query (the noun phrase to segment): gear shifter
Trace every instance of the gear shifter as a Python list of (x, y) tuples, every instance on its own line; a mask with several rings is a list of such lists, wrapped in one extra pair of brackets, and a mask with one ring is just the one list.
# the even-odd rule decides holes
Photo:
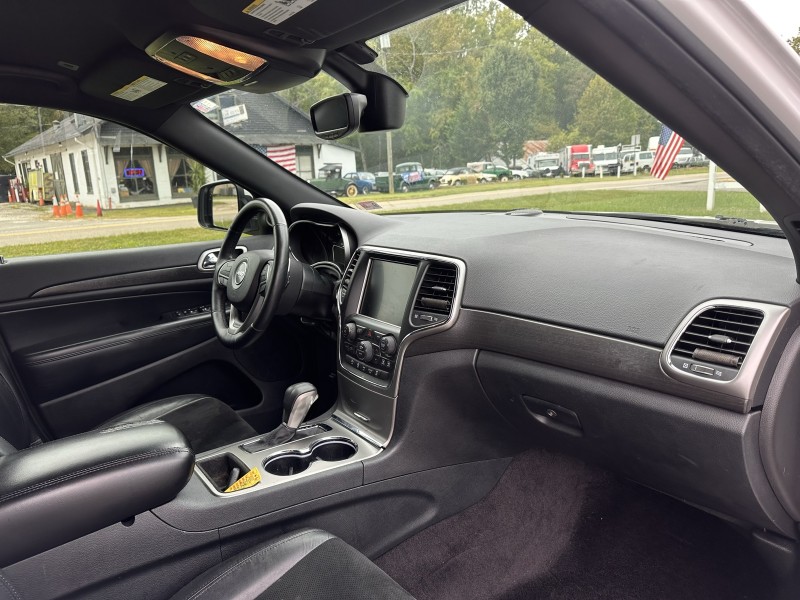
[(284, 396), (284, 405), (283, 422), (275, 429), (268, 433), (260, 439), (242, 446), (249, 452), (257, 452), (266, 448), (282, 444), (291, 441), (294, 437), (299, 427), (305, 419), (311, 406), (318, 399), (318, 393), (316, 388), (312, 383), (302, 382), (288, 386)]
[(312, 383), (302, 382), (288, 386), (284, 396), (284, 409), (283, 424), (289, 429), (296, 430), (305, 419), (311, 406), (318, 399), (318, 393), (316, 388)]

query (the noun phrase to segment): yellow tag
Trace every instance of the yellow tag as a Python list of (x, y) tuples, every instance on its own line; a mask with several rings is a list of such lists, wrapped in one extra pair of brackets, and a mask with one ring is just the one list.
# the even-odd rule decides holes
[(225, 488), (224, 493), (233, 492), (249, 488), (255, 485), (261, 481), (261, 477), (258, 468), (256, 466), (248, 472), (226, 489)]

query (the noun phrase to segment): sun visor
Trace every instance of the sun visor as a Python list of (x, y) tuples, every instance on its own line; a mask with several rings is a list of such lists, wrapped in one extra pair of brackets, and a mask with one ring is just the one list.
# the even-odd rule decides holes
[(91, 96), (121, 104), (134, 105), (138, 108), (156, 109), (172, 104), (183, 102), (206, 91), (209, 96), (216, 88), (211, 84), (178, 72), (149, 58), (143, 54), (132, 55), (123, 53), (119, 53), (99, 64), (88, 73), (80, 83), (81, 91)]

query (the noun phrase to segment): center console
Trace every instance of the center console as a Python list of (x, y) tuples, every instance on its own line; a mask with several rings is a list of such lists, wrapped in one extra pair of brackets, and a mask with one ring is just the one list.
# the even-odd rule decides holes
[(364, 246), (355, 252), (343, 276), (338, 298), (340, 311), (339, 352), (340, 415), (367, 433), (383, 447), (388, 443), (392, 431), (400, 376), (406, 349), (414, 340), (450, 328), (458, 316), (466, 268), (462, 260), (406, 251)]
[[(348, 264), (336, 299), (339, 308), (338, 349), (339, 401), (327, 419), (302, 426), (285, 442), (281, 439), (261, 436), (206, 453), (197, 458), (198, 476), (215, 497), (231, 498), (277, 487), (372, 458), (387, 446), (393, 431), (399, 382), (406, 348), (416, 339), (442, 331), (452, 326), (458, 316), (466, 267), (459, 259), (367, 246), (356, 250)], [(235, 477), (257, 471), (257, 483), (240, 490), (229, 490)]]

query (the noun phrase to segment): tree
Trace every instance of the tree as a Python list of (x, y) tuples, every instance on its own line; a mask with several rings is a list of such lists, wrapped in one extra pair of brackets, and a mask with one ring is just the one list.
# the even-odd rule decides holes
[(800, 27), (798, 30), (798, 34), (788, 40), (787, 40), (789, 44), (793, 49), (796, 53), (800, 54)]
[[(52, 128), (52, 121), (62, 119), (66, 113), (58, 110), (18, 105), (0, 104), (0, 156), (7, 156), (9, 152), (39, 133), (39, 116), (41, 111), (41, 123), (44, 130)], [(0, 174), (14, 174), (14, 167), (3, 159), (0, 163)]]
[(646, 138), (658, 130), (658, 123), (652, 116), (596, 74), (587, 87), (577, 104), (578, 109), (574, 127), (582, 141), (598, 145), (614, 145), (628, 142), (632, 135), (639, 134)]
[(502, 159), (509, 163), (521, 156), (523, 143), (533, 135), (536, 127), (534, 116), (538, 97), (538, 69), (529, 52), (522, 48), (505, 43), (492, 47), (485, 54), (480, 72), (476, 74), (479, 85), (480, 112), (487, 121), (488, 137), (492, 151), (496, 152)]

